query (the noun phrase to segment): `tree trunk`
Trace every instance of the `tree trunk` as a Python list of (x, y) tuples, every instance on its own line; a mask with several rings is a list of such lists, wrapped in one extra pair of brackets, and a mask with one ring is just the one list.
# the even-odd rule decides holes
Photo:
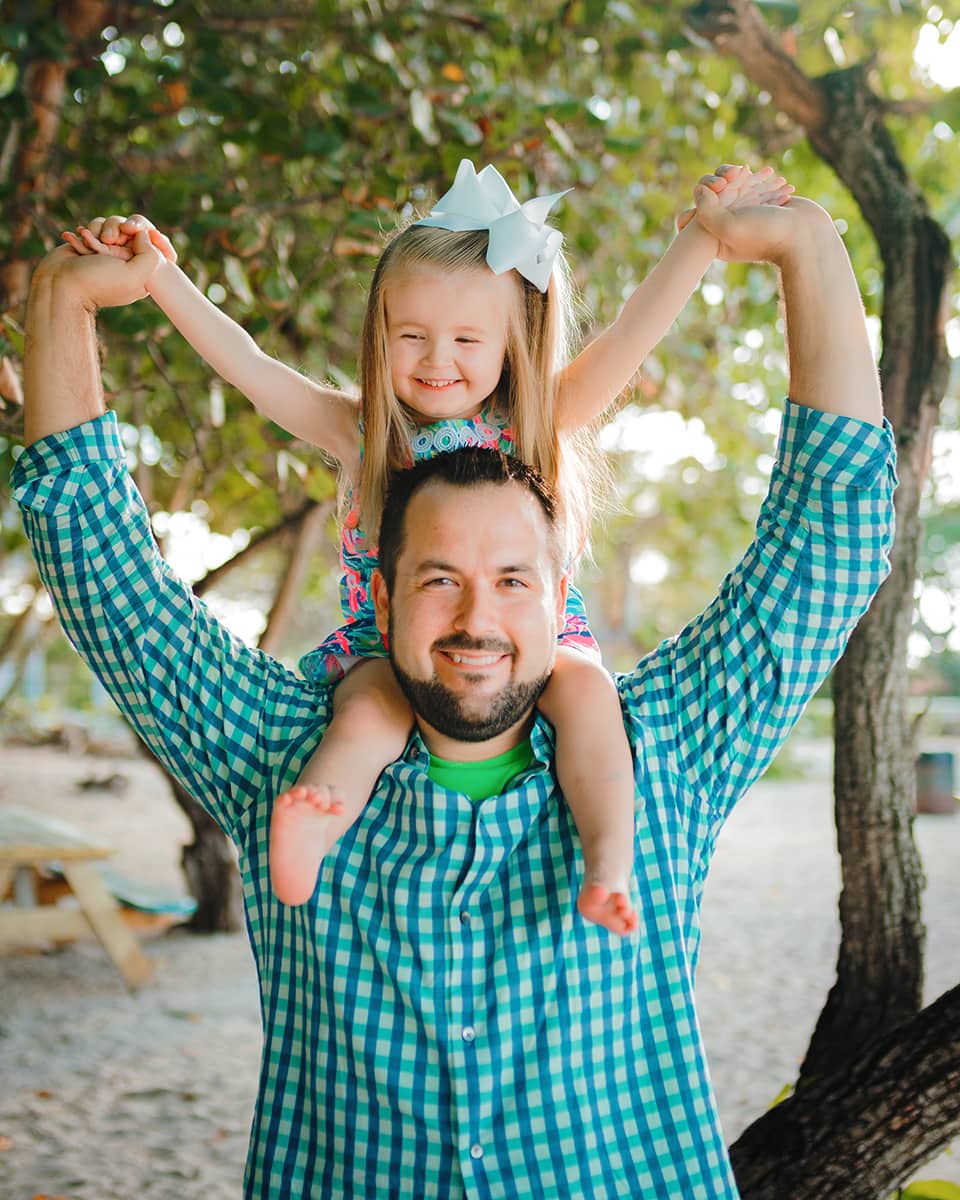
[[(919, 502), (932, 451), (932, 437), (950, 366), (943, 337), (951, 260), (948, 237), (930, 216), (922, 194), (911, 182), (882, 120), (882, 106), (869, 89), (865, 67), (856, 67), (810, 80), (776, 43), (755, 5), (746, 0), (704, 0), (687, 14), (696, 31), (739, 60), (747, 75), (805, 130), (813, 147), (848, 187), (876, 238), (884, 269), (881, 375), (886, 415), (894, 426), (898, 448), (897, 530), (890, 575), (859, 626), (834, 674), (835, 809), (843, 882), (840, 909), (842, 933), (836, 977), (801, 1068), (801, 1096), (822, 1095), (824, 1112), (810, 1117), (811, 1125), (848, 1125), (832, 1132), (834, 1140), (857, 1133), (834, 1153), (856, 1167), (860, 1144), (868, 1144), (882, 1106), (858, 1108), (843, 1068), (875, 1040), (914, 1016), (922, 1001), (924, 930), (921, 917), (922, 870), (911, 830), (915, 779), (913, 733), (907, 717), (906, 645), (912, 621), (918, 547), (921, 534)], [(789, 1150), (786, 1129), (795, 1111), (813, 1111), (799, 1105), (775, 1111), (781, 1148), (779, 1195), (875, 1196), (876, 1189), (807, 1191), (783, 1181), (787, 1164), (798, 1180), (818, 1168), (806, 1155), (811, 1133), (799, 1127)], [(886, 1126), (899, 1145), (889, 1151), (902, 1165), (924, 1161), (919, 1126), (907, 1120)], [(952, 1036), (932, 1070), (955, 1077), (960, 1049)], [(762, 1143), (746, 1136), (736, 1144), (741, 1175), (753, 1180), (748, 1161)], [(889, 1094), (908, 1104), (912, 1080), (886, 1075)], [(946, 1119), (954, 1123), (943, 1139), (960, 1130), (960, 1115), (954, 1107)], [(746, 1183), (743, 1195), (774, 1195)], [(835, 1107), (848, 1095), (848, 1107)]]
[(193, 827), (194, 841), (183, 848), (181, 861), (191, 894), (197, 901), (197, 908), (187, 926), (193, 931), (201, 933), (236, 932), (243, 928), (243, 903), (240, 877), (232, 844), (202, 806), (172, 777), (167, 775), (175, 798)]
[(288, 560), (286, 570), (268, 617), (267, 624), (259, 640), (259, 648), (270, 654), (276, 654), (283, 640), (302, 590), (308, 566), (323, 538), (326, 521), (333, 509), (333, 501), (314, 505), (301, 522), (294, 548)]
[(895, 1028), (834, 1073), (812, 1080), (749, 1127), (731, 1148), (731, 1157), (742, 1196), (751, 1200), (822, 1200), (827, 1196), (849, 1200), (886, 1200), (890, 1193), (950, 1141), (960, 1124), (960, 989), (954, 988), (905, 1024)]
[[(0, 265), (0, 312), (20, 315), (25, 305), (31, 266), (30, 259), (22, 250), (42, 217), (52, 193), (46, 172), (51, 148), (55, 141), (59, 127), (68, 71), (82, 57), (89, 57), (82, 49), (83, 43), (97, 38), (118, 6), (103, 0), (64, 0), (56, 6), (56, 18), (66, 32), (65, 54), (48, 57), (36, 57), (21, 65), (24, 71), (24, 93), (30, 118), (23, 128), (17, 122), (11, 126), (11, 147), (6, 147), (17, 189), (4, 214), (10, 230), (10, 253)], [(37, 12), (37, 22), (50, 22), (50, 14)]]

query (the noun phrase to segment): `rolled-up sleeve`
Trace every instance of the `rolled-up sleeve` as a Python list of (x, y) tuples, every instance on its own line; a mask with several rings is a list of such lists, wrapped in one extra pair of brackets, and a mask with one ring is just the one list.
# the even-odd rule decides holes
[(109, 414), (39, 441), (22, 452), (13, 472), (13, 489), (40, 573), (69, 639), (145, 742), (185, 788), (232, 836), (246, 807), (295, 775), (304, 741), (315, 744), (328, 717), (329, 692), (310, 685), (268, 656), (250, 648), (231, 635), (160, 556), (143, 501), (132, 483), (115, 415)]
[(671, 772), (698, 807), (708, 806), (712, 818), (721, 818), (765, 768), (845, 647), (850, 634), (888, 573), (894, 527), (895, 452), (892, 428), (807, 408), (787, 401), (770, 487), (760, 513), (755, 537), (738, 566), (726, 578), (715, 601), (676, 637), (662, 644), (620, 682), (628, 714), (669, 760)]

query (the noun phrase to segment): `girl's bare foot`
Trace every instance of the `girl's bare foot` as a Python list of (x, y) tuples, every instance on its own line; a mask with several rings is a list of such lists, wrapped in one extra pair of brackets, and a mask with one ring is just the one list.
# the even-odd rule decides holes
[(320, 864), (324, 856), (342, 832), (343, 803), (336, 788), (299, 784), (276, 798), (271, 822), (269, 860), (272, 887), (279, 900), (288, 905), (304, 904), (313, 893)]
[(638, 928), (639, 918), (626, 890), (611, 890), (599, 882), (590, 882), (584, 884), (578, 897), (577, 904), (578, 911), (586, 919), (594, 922), (621, 936), (625, 936)]

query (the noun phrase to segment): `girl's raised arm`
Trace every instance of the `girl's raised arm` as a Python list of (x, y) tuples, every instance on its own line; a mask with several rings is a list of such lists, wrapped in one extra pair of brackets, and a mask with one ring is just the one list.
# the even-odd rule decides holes
[[(598, 418), (625, 388), (652, 349), (660, 342), (690, 297), (718, 252), (718, 241), (695, 220), (688, 222), (653, 269), (631, 295), (616, 321), (586, 347), (562, 374), (558, 390), (558, 427), (568, 433)], [(793, 189), (769, 167), (755, 173), (739, 166), (711, 185), (724, 207), (785, 203)]]
[(172, 245), (145, 218), (138, 216), (127, 219), (112, 217), (82, 234), (87, 250), (124, 244), (140, 228), (148, 228), (152, 242), (163, 252), (164, 260), (148, 279), (147, 290), (166, 315), (206, 362), (226, 381), (243, 393), (259, 412), (295, 436), (325, 450), (336, 458), (350, 478), (356, 478), (359, 468), (358, 402), (347, 394), (318, 384), (286, 365), (262, 352), (247, 332), (204, 296), (177, 264)]

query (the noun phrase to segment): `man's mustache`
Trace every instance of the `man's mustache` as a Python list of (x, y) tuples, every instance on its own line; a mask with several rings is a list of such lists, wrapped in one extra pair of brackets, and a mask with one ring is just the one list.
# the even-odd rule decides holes
[(469, 651), (481, 653), (493, 653), (514, 655), (515, 647), (512, 643), (494, 638), (474, 638), (464, 633), (450, 635), (435, 642), (431, 648), (436, 651)]

